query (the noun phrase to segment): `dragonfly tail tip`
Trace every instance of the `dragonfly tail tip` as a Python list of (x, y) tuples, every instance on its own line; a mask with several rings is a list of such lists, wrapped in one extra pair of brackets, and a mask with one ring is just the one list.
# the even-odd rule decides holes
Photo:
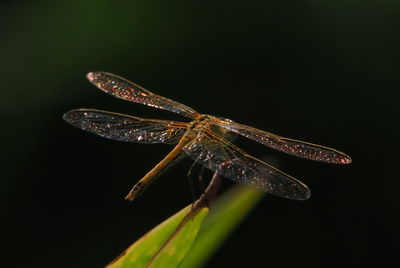
[(135, 199), (135, 195), (133, 195), (130, 193), (127, 195), (126, 195), (124, 199), (129, 201), (133, 201)]

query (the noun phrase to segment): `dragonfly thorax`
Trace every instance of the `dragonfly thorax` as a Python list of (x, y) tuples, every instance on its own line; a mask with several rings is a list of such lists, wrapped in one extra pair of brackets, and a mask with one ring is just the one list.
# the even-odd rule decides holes
[(192, 132), (197, 133), (204, 132), (206, 129), (210, 129), (212, 121), (213, 121), (215, 117), (208, 115), (203, 115), (203, 114), (199, 116), (199, 117), (192, 121), (190, 126), (188, 130)]
[(207, 131), (208, 130), (214, 133), (216, 133), (223, 137), (225, 137), (227, 133), (227, 129), (223, 127), (221, 127), (215, 124), (217, 117), (210, 115), (203, 114), (200, 116), (192, 121), (190, 127), (188, 128), (188, 132), (198, 135)]

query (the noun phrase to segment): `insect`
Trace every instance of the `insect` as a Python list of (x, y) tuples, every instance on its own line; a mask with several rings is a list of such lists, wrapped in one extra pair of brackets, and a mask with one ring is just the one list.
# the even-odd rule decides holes
[(102, 72), (91, 72), (86, 76), (90, 82), (105, 92), (118, 98), (173, 112), (192, 119), (191, 123), (163, 120), (147, 119), (105, 111), (90, 109), (75, 109), (64, 114), (63, 118), (68, 122), (76, 127), (109, 139), (128, 142), (176, 144), (170, 153), (141, 179), (133, 187), (124, 199), (133, 200), (138, 196), (170, 165), (184, 155), (188, 156), (198, 163), (226, 178), (248, 185), (277, 196), (299, 200), (304, 200), (310, 198), (310, 190), (305, 184), (262, 161), (244, 152), (224, 137), (228, 133), (234, 133), (245, 137), (277, 150), (303, 158), (336, 164), (347, 164), (351, 162), (351, 158), (344, 153), (334, 149), (310, 143), (283, 137), (226, 119), (200, 113), (185, 105), (162, 96), (157, 95), (128, 80), (113, 74)]

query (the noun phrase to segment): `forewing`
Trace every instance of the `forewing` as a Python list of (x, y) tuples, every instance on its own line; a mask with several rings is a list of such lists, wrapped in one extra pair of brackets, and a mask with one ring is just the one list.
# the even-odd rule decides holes
[(149, 106), (174, 112), (187, 117), (192, 118), (199, 114), (195, 110), (185, 105), (167, 98), (157, 95), (147, 90), (136, 84), (121, 77), (109, 73), (101, 72), (90, 72), (87, 76), (89, 81), (100, 89), (107, 93), (119, 98), (129, 101), (138, 103)]
[(303, 158), (335, 164), (347, 164), (351, 162), (351, 158), (346, 154), (335, 149), (319, 145), (297, 140), (281, 137), (277, 135), (251, 127), (233, 122), (229, 120), (222, 119), (215, 122), (216, 125), (221, 126), (232, 132), (236, 133), (245, 137), (256, 141), (274, 149)]
[(218, 137), (210, 133), (204, 133), (183, 147), (184, 152), (197, 162), (227, 178), (259, 189), (278, 196), (300, 200), (304, 200), (310, 198), (310, 191), (306, 185), (292, 177), (265, 163), (247, 154), (226, 140)]
[(173, 144), (177, 143), (186, 131), (186, 123), (159, 120), (145, 119), (110, 112), (91, 109), (76, 109), (65, 113), (63, 117), (67, 122), (79, 128), (106, 138), (120, 141), (146, 143), (160, 143)]

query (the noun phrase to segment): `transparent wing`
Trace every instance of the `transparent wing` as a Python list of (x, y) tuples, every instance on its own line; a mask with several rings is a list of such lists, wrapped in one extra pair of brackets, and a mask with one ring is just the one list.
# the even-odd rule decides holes
[(109, 73), (101, 72), (90, 72), (87, 76), (88, 80), (93, 84), (105, 92), (119, 98), (129, 101), (134, 102), (153, 107), (166, 110), (180, 114), (189, 118), (194, 118), (199, 114), (195, 110), (185, 105), (164, 97), (154, 94), (138, 85), (121, 77)]
[(232, 132), (236, 133), (245, 137), (256, 141), (267, 146), (277, 150), (303, 158), (335, 164), (347, 164), (352, 161), (350, 157), (344, 153), (334, 149), (302, 141), (281, 137), (268, 132), (244, 125), (225, 119), (221, 119), (214, 122), (216, 125), (221, 126)]
[(146, 143), (159, 143), (174, 144), (179, 142), (186, 130), (186, 123), (158, 120), (146, 119), (99, 110), (89, 109), (76, 109), (65, 113), (63, 117), (67, 122), (79, 128), (106, 138), (120, 141)]
[(183, 147), (183, 151), (197, 162), (227, 178), (259, 189), (270, 193), (282, 197), (300, 200), (304, 200), (310, 198), (310, 191), (306, 185), (292, 177), (265, 163), (247, 154), (226, 140), (218, 137), (208, 132), (205, 132)]

